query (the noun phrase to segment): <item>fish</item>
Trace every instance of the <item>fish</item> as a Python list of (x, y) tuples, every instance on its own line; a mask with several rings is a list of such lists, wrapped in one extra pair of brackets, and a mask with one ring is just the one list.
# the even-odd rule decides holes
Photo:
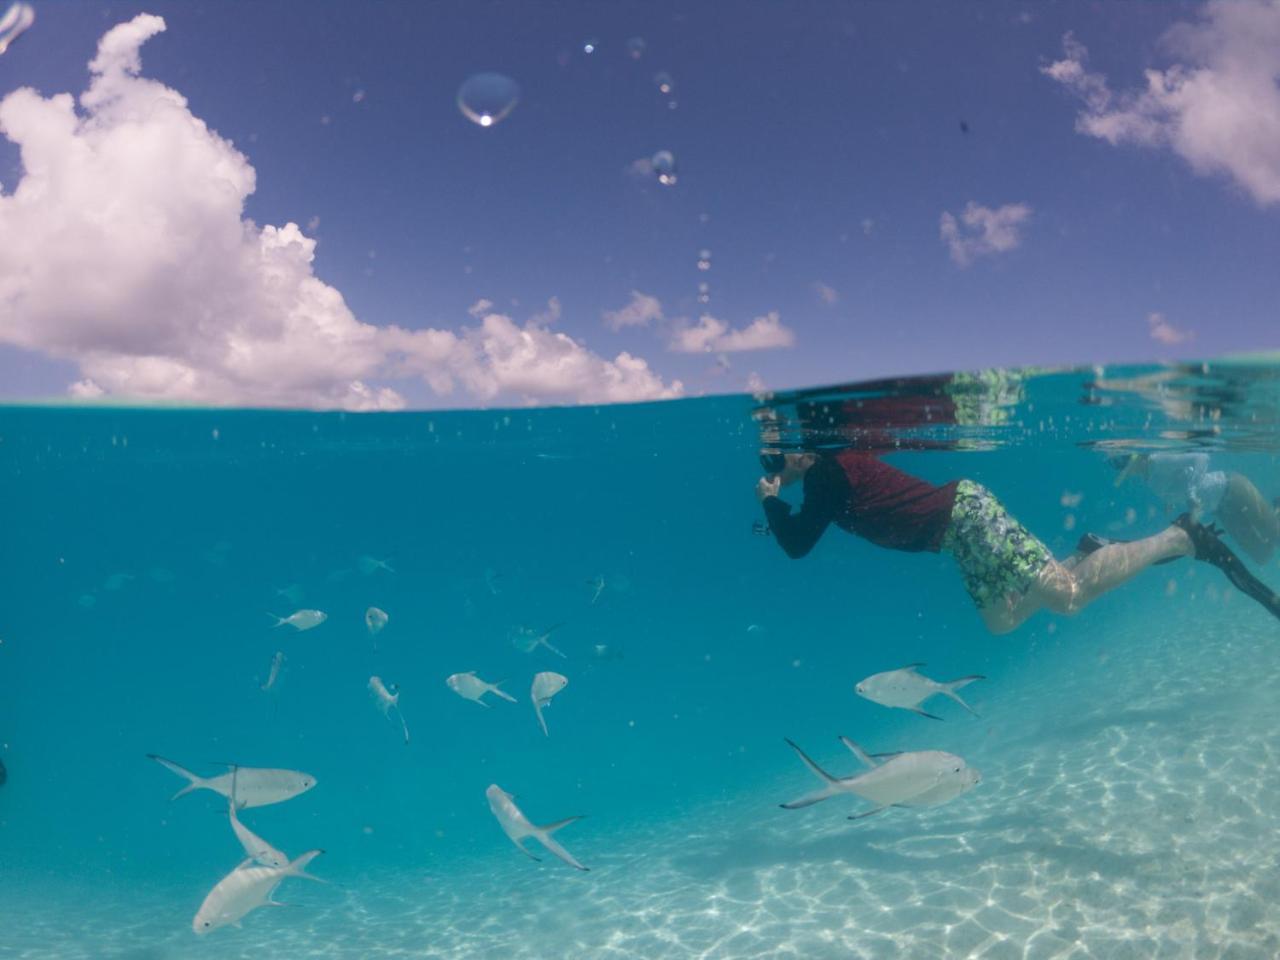
[(192, 929), (198, 935), (203, 935), (228, 924), (239, 926), (241, 921), (248, 913), (262, 906), (280, 905), (270, 898), (281, 882), (288, 877), (297, 877), (320, 881), (306, 872), (304, 867), (325, 851), (317, 849), (307, 852), (282, 867), (241, 865), (217, 883), (205, 898), (192, 922)]
[(285, 587), (276, 589), (275, 594), (287, 600), (294, 605), (300, 604), (305, 596), (305, 592), (302, 587), (297, 584), (291, 584)]
[(583, 818), (581, 814), (541, 826), (532, 824), (514, 802), (514, 797), (504, 791), (497, 784), (491, 784), (485, 791), (490, 809), (504, 832), (525, 855), (540, 863), (540, 858), (531, 854), (521, 841), (532, 836), (546, 849), (571, 867), (584, 872), (590, 870), (578, 861), (551, 836), (553, 832)]
[(277, 651), (273, 656), (266, 681), (260, 685), (260, 689), (264, 692), (270, 691), (275, 685), (279, 677), (280, 672), (283, 665), (286, 660), (285, 654), (281, 651)]
[(154, 760), (176, 774), (191, 782), (173, 796), (173, 800), (197, 790), (207, 789), (229, 798), (231, 794), (233, 777), (238, 777), (237, 804), (240, 808), (258, 807), (283, 802), (308, 791), (316, 785), (316, 778), (306, 773), (284, 769), (239, 767), (218, 776), (204, 778), (167, 759), (154, 754), (147, 754), (148, 758)]
[(500, 689), (499, 685), (502, 681), (491, 684), (484, 681), (477, 676), (473, 670), (462, 673), (456, 673), (446, 678), (446, 685), (460, 696), (486, 707), (490, 706), (481, 698), (487, 693), (492, 693), (510, 702), (517, 702), (515, 698)]
[(619, 661), (624, 659), (624, 653), (622, 649), (602, 643), (594, 645), (593, 649), (594, 659), (604, 661)]
[(549, 732), (542, 713), (542, 708), (550, 704), (553, 697), (567, 686), (568, 679), (562, 675), (551, 671), (538, 672), (534, 677), (531, 688), (531, 697), (537, 718), (545, 736), (549, 736)]
[(785, 809), (797, 809), (809, 806), (843, 793), (856, 795), (874, 804), (874, 809), (850, 818), (857, 819), (877, 813), (888, 807), (903, 804), (936, 787), (948, 778), (959, 775), (966, 765), (962, 758), (942, 751), (917, 751), (888, 755), (884, 762), (878, 763), (851, 740), (841, 735), (840, 741), (871, 769), (864, 773), (844, 778), (835, 778), (817, 765), (799, 746), (789, 739), (785, 741), (797, 753), (808, 768), (824, 782), (824, 787), (781, 805)]
[(919, 673), (917, 669), (924, 663), (914, 663), (900, 669), (874, 674), (855, 685), (855, 692), (864, 698), (887, 707), (902, 708), (931, 719), (942, 719), (921, 709), (921, 703), (933, 696), (939, 694), (949, 697), (974, 716), (979, 716), (955, 691), (977, 680), (987, 679), (981, 675), (972, 675), (945, 682), (937, 682)]
[[(981, 774), (975, 769), (966, 765), (962, 769), (943, 778), (938, 784), (905, 802), (895, 805), (902, 807), (929, 807), (941, 805), (965, 793), (981, 782)], [(896, 756), (901, 754), (887, 754), (867, 755), (848, 738), (841, 737), (841, 741), (861, 760), (869, 766), (878, 766), (877, 761)]]
[(301, 631), (309, 630), (322, 624), (327, 618), (327, 614), (320, 610), (306, 609), (301, 609), (286, 617), (280, 617), (271, 613), (267, 614), (276, 619), (276, 627), (287, 625), (293, 626), (296, 630)]
[(379, 677), (375, 675), (370, 677), (367, 686), (374, 698), (375, 702), (385, 716), (389, 716), (390, 711), (394, 709), (402, 725), (404, 742), (407, 746), (410, 741), (410, 735), (402, 713), (398, 704), (400, 692), (393, 683), (391, 690), (387, 688)]
[(370, 606), (366, 611), (365, 616), (365, 622), (368, 630), (371, 635), (376, 635), (386, 626), (389, 620), (389, 615), (384, 611), (377, 607)]
[(517, 627), (512, 633), (511, 642), (515, 648), (526, 653), (531, 653), (539, 646), (543, 646), (562, 658), (566, 658), (564, 653), (549, 643), (548, 639), (552, 632), (560, 628), (564, 624), (557, 624), (548, 628), (544, 633), (539, 634), (533, 628), (526, 626)]
[(606, 585), (603, 575), (598, 575), (586, 581), (587, 585), (593, 588), (593, 595), (590, 604), (595, 605), (599, 599)]
[(387, 561), (379, 559), (366, 555), (362, 555), (357, 560), (357, 566), (361, 573), (366, 576), (370, 576), (380, 571), (384, 571), (388, 573), (394, 573), (395, 571)]
[(288, 857), (255, 834), (238, 819), (236, 808), (236, 771), (233, 769), (233, 782), (231, 795), (228, 799), (229, 807), (229, 816), (232, 829), (243, 848), (248, 859), (240, 865), (245, 866), (253, 862), (270, 867), (285, 867), (288, 863)]

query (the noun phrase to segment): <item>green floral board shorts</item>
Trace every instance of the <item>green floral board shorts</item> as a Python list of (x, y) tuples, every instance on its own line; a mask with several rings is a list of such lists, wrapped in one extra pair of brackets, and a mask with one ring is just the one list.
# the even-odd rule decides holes
[(951, 520), (942, 542), (942, 549), (952, 552), (959, 566), (967, 591), (979, 608), (1002, 602), (1010, 595), (1023, 595), (1030, 587), (1053, 556), (1046, 546), (1012, 516), (992, 493), (981, 485), (967, 480), (958, 482)]

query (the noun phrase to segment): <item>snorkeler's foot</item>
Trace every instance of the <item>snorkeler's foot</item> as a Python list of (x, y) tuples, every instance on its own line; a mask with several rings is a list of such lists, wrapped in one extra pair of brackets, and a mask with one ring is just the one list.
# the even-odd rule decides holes
[(1186, 531), (1194, 546), (1196, 559), (1210, 563), (1223, 571), (1233, 585), (1260, 604), (1276, 617), (1280, 619), (1280, 596), (1253, 574), (1232, 550), (1223, 543), (1216, 527), (1198, 523), (1186, 513), (1175, 519), (1174, 524)]
[[(1090, 532), (1083, 535), (1076, 546), (1076, 553), (1081, 557), (1089, 555), (1106, 546), (1133, 542), (1119, 539), (1111, 539)], [(1179, 556), (1175, 556), (1156, 561), (1157, 565), (1170, 563), (1182, 558)]]

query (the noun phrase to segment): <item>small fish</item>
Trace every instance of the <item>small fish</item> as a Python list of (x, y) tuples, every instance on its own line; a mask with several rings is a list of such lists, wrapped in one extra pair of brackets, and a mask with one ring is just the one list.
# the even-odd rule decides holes
[(357, 566), (361, 573), (366, 576), (370, 576), (380, 571), (391, 573), (396, 573), (387, 561), (379, 559), (367, 555), (363, 555), (357, 559)]
[(595, 644), (593, 648), (593, 653), (596, 660), (607, 661), (619, 661), (624, 659), (624, 654), (623, 649), (605, 644)]
[[(238, 777), (237, 792), (237, 805), (242, 809), (279, 803), (304, 793), (316, 786), (316, 779), (308, 774), (292, 770), (265, 768), (237, 767), (234, 775)], [(154, 754), (146, 756), (191, 782), (171, 798), (175, 799), (200, 789), (211, 790), (227, 798), (231, 796), (233, 773), (229, 772), (210, 778), (201, 777), (176, 763)]]
[(327, 618), (327, 614), (322, 611), (309, 609), (301, 609), (286, 617), (280, 617), (271, 613), (267, 613), (277, 621), (275, 626), (289, 625), (300, 631), (309, 630), (322, 624)]
[(547, 850), (567, 864), (581, 871), (590, 870), (580, 863), (551, 836), (552, 832), (583, 818), (576, 815), (541, 827), (532, 824), (514, 802), (514, 797), (492, 783), (485, 792), (490, 809), (504, 832), (525, 855), (536, 861), (541, 860), (528, 851), (521, 841), (529, 836), (537, 839)]
[(286, 877), (297, 877), (315, 880), (320, 879), (305, 872), (305, 867), (324, 851), (317, 849), (308, 852), (282, 867), (240, 865), (217, 884), (206, 897), (193, 920), (192, 929), (199, 936), (230, 923), (239, 926), (240, 922), (248, 913), (262, 906), (277, 905), (271, 898), (275, 890)]
[(549, 636), (564, 624), (556, 624), (540, 635), (532, 627), (524, 626), (516, 628), (511, 635), (511, 642), (516, 649), (526, 653), (532, 653), (538, 646), (542, 646), (564, 659), (566, 655), (548, 642)]
[(35, 20), (35, 13), (31, 4), (24, 2), (12, 3), (0, 19), (0, 55), (6, 52), (10, 45), (24, 32), (31, 27)]
[(974, 716), (979, 715), (957, 695), (955, 691), (977, 680), (986, 679), (980, 675), (972, 675), (945, 682), (937, 682), (917, 672), (922, 663), (915, 663), (899, 669), (880, 673), (868, 677), (855, 685), (855, 692), (866, 699), (885, 706), (906, 709), (919, 715), (933, 719), (942, 719), (919, 708), (921, 704), (934, 695), (941, 694), (952, 699)]
[(411, 740), (403, 715), (400, 710), (398, 703), (400, 695), (398, 688), (393, 684), (389, 690), (378, 676), (374, 675), (370, 677), (367, 685), (377, 705), (385, 716), (389, 716), (391, 710), (395, 710), (402, 726), (404, 742), (407, 746)]
[(586, 581), (587, 585), (593, 588), (593, 595), (590, 604), (595, 605), (599, 599), (606, 585), (605, 579), (602, 575), (599, 575)]
[(949, 778), (960, 776), (966, 765), (960, 757), (941, 751), (918, 751), (888, 755), (883, 763), (878, 763), (851, 740), (842, 736), (840, 741), (871, 769), (864, 773), (844, 778), (834, 777), (821, 768), (792, 741), (786, 741), (815, 776), (824, 781), (823, 788), (781, 805), (785, 809), (799, 809), (843, 793), (856, 795), (875, 804), (874, 809), (850, 818), (857, 819), (871, 815), (891, 806), (901, 805), (937, 787)]
[(232, 829), (243, 848), (248, 858), (241, 866), (245, 866), (252, 862), (271, 867), (285, 867), (289, 861), (286, 855), (255, 834), (239, 820), (236, 810), (236, 771), (233, 769), (233, 781), (231, 797), (229, 797), (229, 816)]
[(447, 686), (460, 696), (486, 707), (490, 706), (481, 698), (487, 693), (492, 693), (510, 702), (517, 702), (515, 698), (506, 693), (499, 688), (499, 683), (490, 684), (477, 677), (474, 670), (462, 673), (456, 673), (448, 677), (445, 682)]
[(279, 677), (280, 672), (283, 665), (286, 660), (285, 654), (281, 651), (277, 651), (274, 655), (271, 662), (267, 679), (260, 687), (263, 692), (267, 692), (273, 689)]
[(537, 718), (545, 736), (549, 736), (549, 732), (541, 710), (550, 703), (553, 697), (565, 688), (568, 682), (567, 678), (560, 674), (549, 671), (540, 672), (534, 676), (531, 688), (531, 697)]
[(291, 584), (285, 587), (276, 589), (275, 594), (287, 600), (295, 606), (301, 604), (306, 592), (297, 584)]
[(376, 635), (386, 626), (389, 620), (389, 615), (384, 611), (377, 607), (369, 607), (365, 614), (365, 621), (367, 629), (371, 635)]

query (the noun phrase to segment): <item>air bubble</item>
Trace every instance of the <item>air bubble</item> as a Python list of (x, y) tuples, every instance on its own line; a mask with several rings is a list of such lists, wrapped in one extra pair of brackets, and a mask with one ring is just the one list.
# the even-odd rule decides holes
[(459, 89), (457, 96), (457, 105), (464, 116), (481, 127), (491, 127), (506, 118), (516, 106), (520, 97), (520, 88), (510, 77), (495, 73), (479, 73), (468, 78)]
[(678, 174), (676, 159), (672, 152), (664, 149), (654, 154), (650, 161), (654, 173), (661, 184), (670, 186), (677, 182)]
[(674, 82), (670, 74), (663, 72), (659, 72), (654, 77), (654, 82), (657, 86), (659, 92), (665, 95), (671, 95), (674, 91)]
[(597, 49), (599, 45), (598, 39), (594, 38), (590, 38), (583, 43), (583, 52), (588, 55), (593, 54)]
[(709, 271), (711, 268), (711, 258), (712, 254), (710, 250), (705, 248), (699, 251), (697, 265), (698, 271)]

